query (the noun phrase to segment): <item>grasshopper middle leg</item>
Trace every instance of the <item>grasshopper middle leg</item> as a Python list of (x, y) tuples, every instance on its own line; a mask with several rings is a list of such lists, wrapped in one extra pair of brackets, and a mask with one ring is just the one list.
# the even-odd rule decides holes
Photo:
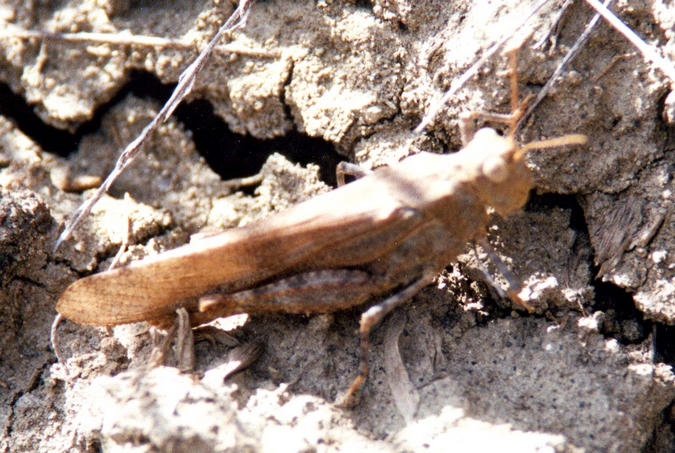
[[(211, 294), (201, 298), (197, 315), (206, 315), (209, 319), (216, 315), (225, 315), (244, 312), (251, 313), (273, 312), (304, 313), (325, 313), (349, 308), (363, 303), (374, 295), (383, 292), (386, 288), (366, 272), (361, 270), (336, 269), (301, 273), (255, 288), (230, 294)], [(359, 373), (340, 402), (342, 406), (349, 407), (355, 403), (358, 392), (368, 376), (368, 354), (370, 346), (370, 333), (389, 312), (414, 296), (422, 288), (430, 283), (436, 272), (427, 272), (407, 286), (370, 308), (362, 314), (360, 322), (360, 362)]]
[(371, 307), (362, 314), (360, 322), (360, 347), (361, 351), (359, 373), (348, 390), (339, 403), (340, 406), (346, 407), (350, 407), (354, 405), (357, 399), (358, 393), (367, 378), (369, 370), (368, 362), (368, 358), (370, 346), (370, 334), (373, 328), (377, 326), (384, 318), (384, 317), (394, 309), (409, 300), (423, 288), (431, 283), (436, 273), (434, 272), (427, 272), (418, 279), (414, 281), (406, 287), (395, 293), (379, 303)]

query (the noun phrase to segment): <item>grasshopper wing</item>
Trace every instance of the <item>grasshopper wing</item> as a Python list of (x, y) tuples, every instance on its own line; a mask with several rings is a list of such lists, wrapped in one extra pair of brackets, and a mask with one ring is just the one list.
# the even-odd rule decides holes
[(374, 174), (309, 200), (280, 213), (246, 226), (232, 229), (134, 263), (128, 266), (88, 276), (75, 282), (67, 288), (57, 303), (57, 311), (67, 318), (80, 324), (109, 326), (126, 323), (162, 319), (174, 313), (176, 307), (187, 306), (189, 300), (222, 286), (234, 290), (248, 288), (275, 276), (304, 270), (325, 269), (363, 264), (390, 250), (401, 239), (417, 229), (424, 221), (423, 217), (390, 194)]

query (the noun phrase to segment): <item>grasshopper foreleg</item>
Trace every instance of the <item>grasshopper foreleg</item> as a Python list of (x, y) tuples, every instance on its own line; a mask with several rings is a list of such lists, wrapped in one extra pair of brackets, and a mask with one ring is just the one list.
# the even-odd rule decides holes
[(466, 145), (473, 139), (475, 130), (473, 120), (480, 120), (507, 125), (509, 129), (508, 134), (512, 137), (515, 135), (516, 129), (521, 118), (525, 113), (533, 95), (527, 97), (521, 101), (518, 86), (517, 55), (518, 48), (514, 48), (506, 51), (509, 59), (509, 71), (511, 90), (511, 113), (507, 114), (480, 111), (464, 113), (460, 117), (460, 134), (463, 145)]
[[(527, 310), (530, 313), (534, 313), (534, 308), (520, 298), (518, 294), (522, 287), (519, 279), (516, 278), (509, 268), (499, 257), (486, 239), (483, 239), (478, 242), (486, 252), (489, 258), (495, 265), (504, 278), (507, 280), (508, 286), (506, 293), (511, 300)], [(496, 289), (499, 286), (487, 274), (489, 280)]]

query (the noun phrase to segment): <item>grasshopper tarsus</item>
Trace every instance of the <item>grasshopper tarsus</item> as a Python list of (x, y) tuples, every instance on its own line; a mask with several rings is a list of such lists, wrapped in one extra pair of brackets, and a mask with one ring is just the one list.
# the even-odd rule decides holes
[(168, 327), (165, 335), (157, 342), (153, 340), (154, 346), (148, 364), (151, 368), (166, 364), (169, 351), (174, 340), (176, 340), (175, 357), (178, 369), (183, 372), (189, 372), (193, 371), (195, 366), (194, 343), (194, 337), (190, 320), (190, 313), (183, 307), (179, 307), (175, 312), (175, 318), (173, 323)]
[(231, 350), (228, 356), (228, 365), (223, 377), (223, 381), (225, 381), (233, 375), (247, 368), (259, 358), (263, 351), (263, 345), (259, 343), (250, 343), (238, 346)]
[(507, 281), (508, 286), (506, 293), (509, 299), (528, 311), (528, 313), (534, 313), (535, 309), (521, 298), (519, 294), (522, 287), (520, 280), (516, 278), (507, 265), (502, 261), (489, 243), (486, 238), (482, 238), (479, 243), (486, 252), (490, 260), (494, 263), (498, 270)]
[(178, 331), (177, 340), (177, 357), (179, 370), (185, 372), (193, 371), (195, 366), (194, 342), (194, 338), (190, 321), (190, 316), (186, 309), (182, 307), (176, 310), (177, 316)]
[[(357, 405), (359, 398), (360, 393), (359, 391), (365, 382), (366, 379), (361, 371), (360, 373), (355, 379), (349, 389), (335, 402), (336, 406), (346, 409), (350, 409)], [(365, 374), (367, 376), (367, 368)]]
[[(154, 332), (153, 339), (153, 347), (152, 352), (148, 361), (148, 367), (153, 368), (159, 366), (164, 365), (172, 342), (177, 331), (179, 323), (178, 314), (174, 322), (168, 327), (164, 336), (157, 342), (157, 338), (158, 330), (152, 330), (151, 333)], [(154, 329), (154, 327), (150, 328)]]

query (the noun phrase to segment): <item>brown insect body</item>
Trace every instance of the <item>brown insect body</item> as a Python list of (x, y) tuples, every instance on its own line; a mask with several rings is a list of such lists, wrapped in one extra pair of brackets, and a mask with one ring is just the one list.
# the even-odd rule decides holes
[[(57, 309), (62, 316), (81, 324), (106, 326), (141, 321), (165, 327), (178, 315), (177, 327), (186, 339), (190, 322), (194, 327), (219, 317), (245, 312), (326, 313), (355, 306), (375, 297), (382, 299), (362, 314), (360, 325), (360, 371), (342, 400), (343, 405), (350, 406), (368, 374), (369, 333), (390, 311), (413, 296), (465, 249), (466, 243), (485, 236), (489, 206), (503, 216), (521, 210), (534, 183), (523, 158), (529, 149), (585, 143), (585, 136), (571, 135), (518, 147), (514, 140), (515, 130), (527, 103), (519, 101), (515, 49), (509, 50), (511, 89), (511, 114), (475, 113), (463, 116), (461, 124), (462, 141), (468, 144), (457, 153), (444, 155), (419, 153), (266, 219), (212, 236), (121, 268), (86, 277), (68, 287), (57, 303)], [(477, 118), (508, 124), (508, 133), (504, 138), (488, 127), (472, 133), (472, 121)], [(509, 297), (529, 309), (510, 288)]]
[[(260, 221), (224, 232), (120, 268), (86, 277), (73, 283), (58, 300), (57, 309), (64, 317), (81, 324), (107, 326), (140, 321), (162, 324), (180, 307), (187, 308), (196, 326), (220, 316), (244, 312), (284, 311), (294, 313), (319, 313), (348, 308), (407, 284), (429, 272), (438, 272), (464, 250), (467, 242), (484, 235), (487, 222), (486, 207), (491, 206), (501, 214), (509, 214), (521, 208), (533, 183), (530, 174), (511, 136), (499, 137), (493, 129), (481, 129), (466, 147), (454, 154), (442, 155), (422, 153), (409, 157), (394, 165), (378, 169), (369, 175)], [(200, 305), (195, 298), (218, 293), (218, 297)]]

